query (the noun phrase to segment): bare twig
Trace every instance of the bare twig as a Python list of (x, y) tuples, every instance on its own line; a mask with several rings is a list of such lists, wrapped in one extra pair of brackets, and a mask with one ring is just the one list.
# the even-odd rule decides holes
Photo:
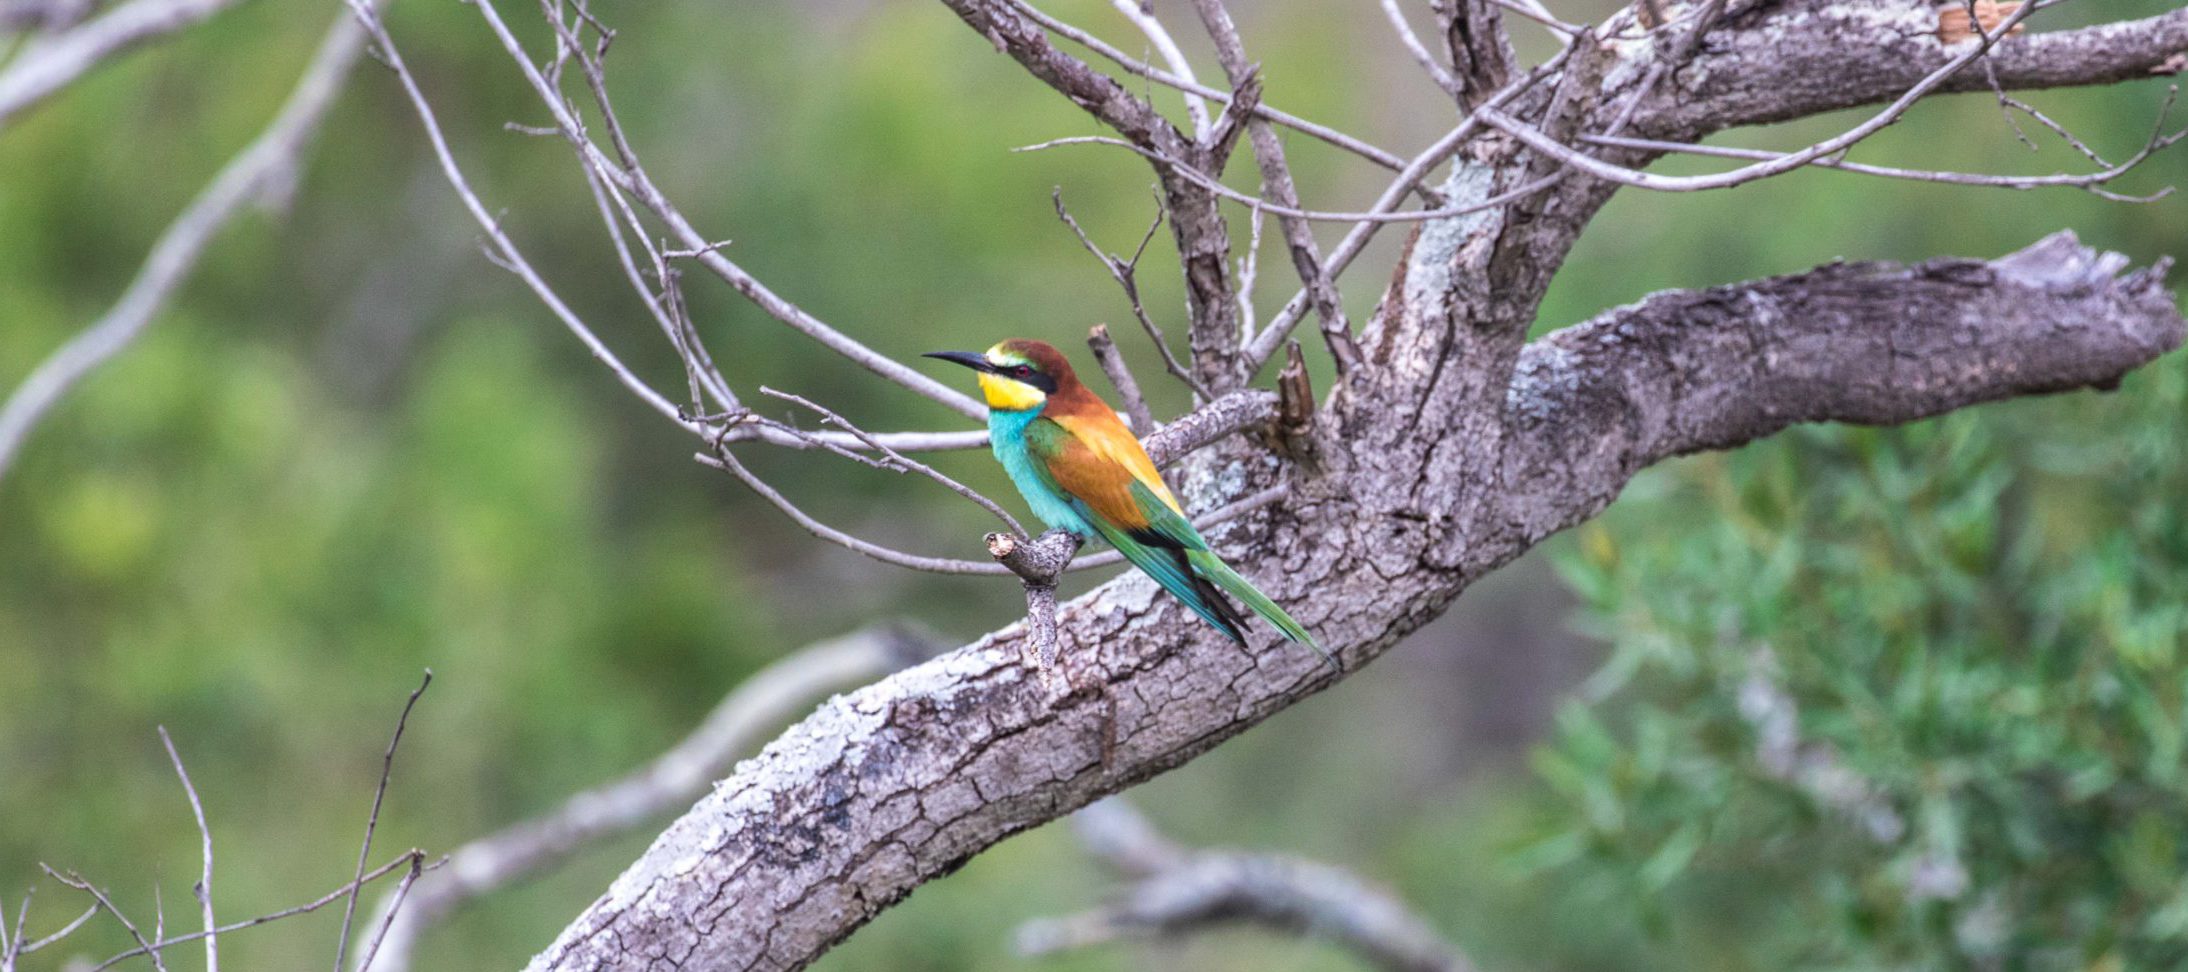
[[(383, 765), (372, 803), (353, 880), (348, 895), (334, 962), (334, 972), (342, 972), (347, 954), (358, 894), (361, 889), (380, 812), (392, 773), (393, 760), (411, 713), (422, 694), (429, 688), (433, 677), (431, 670), (427, 668), (418, 687), (411, 692), (402, 710), (383, 756)], [(412, 868), (414, 874), (418, 862), (413, 857)]]
[(138, 945), (139, 953), (149, 955), (156, 970), (167, 972), (160, 949), (170, 943), (162, 941), (148, 941), (129, 918), (115, 906), (105, 892), (87, 880), (72, 872), (65, 874), (41, 863), (40, 868), (50, 877), (60, 883), (91, 895), (97, 905), (115, 918), (124, 928)]
[(421, 856), (413, 856), (397, 886), (390, 895), (386, 912), (377, 923), (375, 931), (357, 965), (358, 972), (369, 972), (384, 942), (410, 891), (423, 872), (423, 865)]
[(881, 466), (898, 472), (915, 472), (930, 479), (987, 510), (1008, 526), (1014, 535), (1021, 537), (1028, 535), (1015, 518), (991, 499), (954, 479), (885, 445), (840, 415), (801, 396), (764, 387), (760, 389), (762, 394), (800, 405), (821, 415), (823, 420), (838, 427), (884, 455), (888, 461)]
[(753, 473), (725, 446), (712, 454), (700, 453), (693, 458), (701, 464), (728, 472), (750, 489), (768, 501), (814, 536), (884, 563), (934, 573), (996, 575), (1009, 574), (1008, 570), (991, 563), (911, 554), (857, 537), (828, 525), (809, 515), (780, 492)]
[[(1009, 5), (1048, 30), (1078, 43), (1120, 66), (1128, 73), (1214, 101), (1229, 104), (1234, 95), (1230, 92), (1186, 80), (1133, 58), (1088, 32), (1047, 14), (1024, 0), (1007, 0)], [(1389, 152), (1330, 128), (1310, 122), (1264, 104), (1255, 106), (1254, 114), (1298, 131), (1355, 154), (1391, 171), (1404, 169), (1404, 160)]]
[(503, 229), (499, 219), (478, 196), (456, 160), (433, 109), (376, 12), (363, 0), (345, 0), (370, 36), (380, 60), (393, 72), (419, 119), (447, 181), (481, 229), (500, 264), (519, 278), (563, 325), (626, 387), (655, 411), (698, 433), (706, 432), (695, 423), (684, 421), (677, 406), (634, 374), (546, 282)]
[[(2188, 130), (2165, 133), (2160, 129), (2131, 157), (2102, 171), (2087, 173), (2058, 173), (2041, 176), (2017, 176), (1914, 169), (1857, 163), (1829, 157), (1813, 160), (1811, 166), (1880, 177), (1978, 187), (1991, 187), (2024, 190), (2048, 187), (2079, 188), (2115, 201), (2145, 203), (2166, 197), (2174, 190), (2171, 186), (2161, 187), (2157, 192), (2143, 196), (2127, 196), (2099, 189), (2138, 167), (2152, 155), (2182, 141)], [(1654, 152), (1673, 152), (1727, 158), (1769, 160), (1783, 157), (1781, 152), (1608, 136), (1583, 136), (1580, 140), (1606, 146)]]
[[(1308, 222), (1298, 216), (1279, 214), (1294, 267), (1320, 320), (1325, 342), (1341, 376), (1360, 364), (1360, 356), (1336, 286), (1325, 268)], [(1288, 208), (1297, 208), (1300, 198), (1281, 143), (1275, 131), (1264, 121), (1254, 120), (1248, 130), (1262, 179), (1262, 195)], [(1195, 5), (1229, 79), (1241, 87), (1254, 75), (1240, 36), (1222, 0), (1195, 0)]]
[(1701, 176), (1668, 176), (1640, 171), (1610, 163), (1578, 151), (1491, 106), (1485, 106), (1476, 114), (1493, 126), (1522, 141), (1532, 149), (1588, 175), (1629, 186), (1660, 191), (1686, 192), (1727, 188), (1781, 174), (1845, 150), (1894, 122), (1917, 101), (1990, 50), (1992, 45), (2040, 7), (2029, 2), (2004, 20), (1996, 31), (1982, 33), (1982, 40), (1919, 81), (1883, 110), (1847, 131), (1798, 151), (1730, 171)]
[(218, 972), (219, 966), (216, 929), (217, 925), (211, 894), (213, 861), (213, 842), (202, 803), (166, 728), (159, 725), (158, 733), (187, 795), (201, 838), (201, 878), (193, 888), (193, 893), (199, 903), (205, 932), (206, 972)]
[(1262, 248), (1262, 232), (1266, 221), (1264, 208), (1252, 205), (1249, 209), (1249, 241), (1246, 254), (1238, 261), (1239, 269), (1236, 290), (1240, 313), (1240, 342), (1249, 346), (1252, 342), (1258, 316), (1255, 306), (1253, 292), (1258, 278), (1258, 255)]
[(1566, 22), (1555, 17), (1540, 2), (1517, 2), (1513, 0), (1494, 0), (1496, 5), (1545, 27), (1558, 37), (1560, 43), (1569, 43), (1573, 38), (1587, 29), (1584, 25)]
[[(652, 182), (628, 145), (614, 134), (619, 161), (612, 161), (588, 136), (572, 105), (536, 66), (490, 0), (480, 0), (473, 4), (554, 117), (557, 127), (578, 153), (581, 163), (594, 167), (612, 185), (631, 192), (641, 205), (659, 217), (701, 264), (773, 318), (879, 376), (972, 418), (984, 419), (986, 410), (967, 396), (867, 346), (823, 322), (772, 291), (719, 251)], [(580, 48), (576, 54), (604, 119), (614, 119), (597, 56)], [(618, 122), (606, 121), (612, 132), (619, 132)]]
[[(1451, 157), (1478, 131), (1481, 123), (1477, 112), (1466, 119), (1410, 161), (1365, 214), (1378, 215), (1393, 213), (1418, 183), (1437, 166)], [(1248, 368), (1259, 369), (1277, 353), (1309, 306), (1309, 292), (1302, 287), (1257, 334), (1247, 350)], [(1341, 275), (1385, 223), (1379, 220), (1360, 220), (1329, 255), (1326, 270), (1333, 278)], [(1486, 108), (1505, 104), (1563, 68), (1573, 53), (1569, 47), (1488, 99)], [(1522, 185), (1506, 193), (1439, 213), (1437, 218), (1455, 216), (1519, 199), (1555, 184), (1563, 178), (1562, 169), (1534, 183)]]
[[(651, 240), (640, 220), (621, 194), (616, 192), (591, 165), (585, 167), (587, 182), (631, 288), (670, 339), (684, 365), (694, 410), (703, 408), (702, 390), (724, 411), (740, 407), (737, 398), (705, 349), (688, 317), (677, 271), (668, 265), (668, 257)], [(659, 293), (648, 284), (633, 256), (625, 232), (626, 223), (650, 259)]]
[[(613, 782), (573, 795), (549, 812), (464, 844), (448, 857), (448, 867), (423, 879), (398, 913), (393, 895), (384, 897), (377, 909), (388, 929), (377, 967), (381, 972), (408, 972), (416, 945), (425, 931), (464, 902), (493, 892), (558, 864), (585, 846), (630, 830), (693, 800), (739, 756), (757, 747), (766, 735), (827, 693), (854, 687), (939, 653), (943, 644), (928, 632), (900, 623), (876, 625), (791, 652), (739, 683), (690, 734), (643, 767)], [(366, 972), (362, 963), (351, 972)]]
[(197, 24), (234, 5), (239, 0), (131, 0), (92, 20), (30, 47), (0, 71), (0, 128), (14, 115), (58, 91), (95, 66), (120, 51)]
[(14, 956), (31, 953), (56, 943), (73, 933), (99, 913), (99, 906), (95, 903), (62, 928), (42, 938), (25, 944), (23, 940), (23, 923), (27, 915), (30, 894), (26, 892), (22, 908), (18, 914), (14, 940), (11, 944)]
[(1210, 131), (1211, 119), (1203, 97), (1191, 91), (1198, 83), (1189, 61), (1149, 6), (1144, 8), (1138, 0), (1112, 0), (1113, 7), (1146, 36), (1149, 42), (1168, 65), (1170, 73), (1180, 79), (1187, 112), (1192, 121), (1195, 138), (1205, 139)]
[(1147, 404), (1137, 382), (1110, 335), (1106, 324), (1096, 324), (1089, 331), (1088, 344), (1098, 363), (1119, 395), (1126, 415), (1130, 417), (1135, 435), (1144, 435), (1153, 431), (1155, 423), (1151, 410)]
[[(1301, 209), (1238, 191), (1173, 158), (1117, 138), (1106, 136), (1070, 136), (1018, 147), (1012, 151), (1030, 152), (1077, 145), (1107, 145), (1134, 152), (1160, 165), (1178, 167), (1178, 172), (1208, 191), (1254, 210), (1280, 216), (1314, 221), (1371, 224), (1414, 223), (1466, 215), (1500, 205), (1544, 187), (1548, 184), (1488, 200), (1419, 211), (1330, 211)], [(1256, 343), (1264, 339), (1257, 333)]]
[[(363, 46), (363, 35), (346, 17), (337, 19), (285, 105), (250, 145), (235, 156), (163, 233), (123, 295), (105, 315), (43, 360), (0, 407), (0, 477), (4, 474), (35, 424), (79, 381), (134, 341), (193, 269), (210, 241), (251, 199), (289, 179)], [(168, 5), (158, 0), (136, 0), (94, 24), (133, 9)]]
[(1084, 541), (1076, 533), (1055, 528), (1031, 540), (998, 533), (988, 534), (986, 540), (989, 552), (996, 561), (1020, 577), (1025, 592), (1027, 607), (1027, 647), (1033, 656), (1032, 661), (1054, 691), (1068, 686), (1056, 664), (1058, 650), (1055, 589), (1058, 578), (1065, 572)]
[[(792, 435), (765, 423), (739, 424), (726, 432), (724, 442), (760, 441), (773, 446), (798, 449), (839, 447), (853, 450), (866, 447), (863, 441), (846, 433), (816, 432)], [(941, 432), (892, 432), (870, 433), (872, 439), (900, 452), (919, 452), (979, 449), (988, 445), (986, 428), (972, 430)]]
[[(1210, 401), (1215, 397), (1199, 382), (1190, 369), (1178, 360), (1170, 349), (1163, 331), (1148, 315), (1141, 300), (1135, 275), (1138, 263), (1163, 218), (1163, 211), (1159, 205), (1154, 219), (1130, 260), (1102, 251), (1080, 226), (1062, 201), (1060, 187), (1052, 190), (1052, 203), (1059, 218), (1074, 234), (1086, 249), (1100, 261), (1125, 293), (1135, 317), (1154, 345), (1164, 362), (1166, 370), (1193, 391), (1200, 401)], [(1137, 149), (1127, 142), (1103, 139)]]
[[(415, 863), (423, 861), (426, 855), (422, 850), (412, 849), (313, 901), (223, 926), (216, 930), (217, 934), (228, 935), (238, 931), (319, 910), (350, 895), (356, 888), (370, 884), (399, 869), (407, 869)], [(155, 952), (150, 947), (141, 946), (119, 953), (91, 968), (86, 972), (100, 972), (126, 960)], [(207, 936), (203, 931), (182, 935), (162, 942), (159, 947), (166, 948), (188, 943)], [(436, 862), (424, 864), (423, 870), (429, 873), (440, 865)], [(57, 935), (37, 944), (43, 945), (58, 937)]]
[(1438, 61), (1416, 34), (1396, 0), (1380, 0), (1381, 6), (1394, 31), (1416, 62), (1445, 93), (1456, 99), (1460, 91), (1458, 83), (1447, 68)]
[[(2000, 94), (2003, 105), (2012, 110), (2018, 110), (2049, 130), (2093, 163), (2105, 169), (2113, 165), (2064, 126), (2030, 104), (2006, 94), (2001, 89)], [(1986, 60), (1985, 65), (1989, 66), (1990, 62)]]

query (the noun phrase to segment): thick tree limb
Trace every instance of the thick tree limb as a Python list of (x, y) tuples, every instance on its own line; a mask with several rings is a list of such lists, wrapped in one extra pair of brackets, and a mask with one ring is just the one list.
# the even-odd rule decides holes
[(1507, 457), (1516, 488), (1571, 490), (1620, 478), (1666, 457), (1738, 445), (1805, 421), (1894, 424), (2006, 397), (2114, 386), (2124, 373), (2181, 344), (2184, 324), (2163, 282), (2169, 261), (2122, 276), (2126, 258), (2090, 250), (2064, 231), (1997, 261), (1939, 260), (1910, 267), (1872, 263), (1835, 264), (1804, 274), (1706, 290), (1665, 292), (1538, 341), (1523, 354), (1510, 405), (1518, 447)]
[[(1847, 2), (1799, 0), (1732, 11), (1713, 29), (1690, 63), (1676, 72), (1677, 84), (1657, 88), (1634, 125), (1642, 133), (1686, 139), (1727, 128), (1769, 123), (1891, 100), (1964, 51), (1966, 44), (1946, 45), (1937, 38), (1937, 11), (1929, 4), (1884, 0)], [(1940, 92), (1988, 90), (1992, 82), (2007, 90), (2103, 84), (2182, 71), (2188, 48), (2188, 8), (2141, 19), (2071, 30), (2028, 33), (2001, 41), (1987, 57), (1990, 71), (1961, 71), (1939, 87)]]
[[(1437, 360), (1453, 349), (1418, 337), (1468, 325), (1432, 308), (1428, 262), (1455, 259), (1453, 246), (1422, 235), (1368, 338), (1383, 337), (1375, 365), (1333, 397), (1317, 426), (1328, 475), (1295, 484), (1284, 500), (1219, 535), (1228, 557), (1356, 668), (1435, 615), (1474, 579), (1603, 508), (1637, 469), (1673, 454), (1735, 445), (1803, 421), (1899, 422), (2012, 395), (2106, 385), (2181, 342), (2184, 325), (2155, 268), (2120, 276), (2125, 260), (2088, 251), (2063, 234), (1997, 262), (1941, 261), (1910, 268), (1854, 264), (1709, 291), (1663, 294), (1534, 343), (1506, 371), (1459, 372)], [(1334, 681), (1312, 654), (1262, 636), (1251, 649), (1230, 644), (1137, 574), (1117, 579), (1058, 610), (1058, 636), (1072, 691), (1053, 698), (1018, 648), (1024, 632), (1013, 628), (828, 704), (744, 765), (675, 825), (530, 967), (535, 970), (683, 967), (800, 968), (883, 908), (995, 842), (1182, 763)], [(1239, 493), (1274, 479), (1277, 462), (1237, 444), (1208, 454), (1178, 478), (1188, 491)], [(1477, 411), (1484, 372), (1499, 393), (1490, 412)]]

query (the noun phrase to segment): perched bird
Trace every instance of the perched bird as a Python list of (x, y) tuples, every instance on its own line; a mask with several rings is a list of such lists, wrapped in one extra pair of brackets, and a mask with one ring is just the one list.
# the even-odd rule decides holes
[(1187, 518), (1139, 441), (1106, 403), (1077, 379), (1064, 356), (1048, 343), (1015, 338), (998, 343), (983, 353), (956, 351), (926, 354), (974, 369), (987, 404), (992, 450), (1035, 514), (1053, 528), (1069, 531), (1084, 539), (1101, 538), (1213, 626), (1243, 644), (1246, 615), (1225, 599), (1225, 593), (1237, 598), (1291, 640), (1309, 646), (1334, 668), (1338, 664), (1296, 621), (1215, 555)]

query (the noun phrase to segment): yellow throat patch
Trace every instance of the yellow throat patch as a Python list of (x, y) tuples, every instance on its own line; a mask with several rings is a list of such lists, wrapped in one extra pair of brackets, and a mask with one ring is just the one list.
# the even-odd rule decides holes
[(1045, 404), (1046, 396), (1041, 390), (1030, 385), (1002, 376), (981, 372), (977, 377), (987, 405), (991, 409), (1006, 411), (1019, 411), (1038, 408)]

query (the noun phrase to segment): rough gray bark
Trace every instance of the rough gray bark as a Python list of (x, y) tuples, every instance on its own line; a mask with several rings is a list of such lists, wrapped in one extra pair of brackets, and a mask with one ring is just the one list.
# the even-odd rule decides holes
[[(1435, 615), (1470, 582), (1554, 532), (1598, 513), (1634, 472), (1666, 456), (1741, 443), (1802, 421), (1898, 422), (2007, 396), (2103, 385), (2181, 342), (2184, 326), (2156, 267), (2121, 276), (2122, 263), (2059, 234), (2005, 260), (1835, 266), (1741, 286), (1662, 294), (1529, 344), (1505, 392), (1510, 444), (1485, 453), (1438, 404), (1451, 382), (1423, 376), (1458, 366), (1406, 354), (1403, 342), (1329, 403), (1321, 433), (1327, 475), (1296, 484), (1288, 501), (1221, 531), (1217, 545), (1356, 669)], [(1055, 698), (1020, 652), (1018, 626), (827, 704), (738, 770), (675, 824), (531, 969), (800, 968), (883, 908), (995, 842), (1180, 764), (1335, 680), (1309, 652), (1268, 639), (1245, 651), (1215, 635), (1139, 574), (1128, 574), (1061, 608), (1058, 628), (1071, 692)], [(1280, 474), (1276, 461), (1236, 443), (1201, 453), (1183, 478), (1189, 495), (1237, 494)], [(1378, 324), (1390, 331), (1419, 323), (1391, 312)], [(1451, 467), (1495, 470), (1488, 477), (1440, 475)]]
[[(1638, 129), (1675, 138), (1736, 127), (1782, 121), (1892, 99), (1965, 48), (1937, 43), (1938, 12), (1934, 6), (1893, 0), (1780, 0), (1774, 3), (1736, 3), (1704, 39), (1694, 58), (1678, 71), (1680, 87), (1662, 86), (1648, 103), (1651, 123)], [(2004, 88), (2025, 89), (2108, 83), (2179, 73), (2188, 66), (2188, 8), (2146, 18), (2065, 31), (2031, 32), (2000, 43), (1990, 58), (1990, 69)], [(1990, 74), (1977, 70), (1963, 72), (1945, 84), (1943, 91), (1987, 91)]]
[[(1528, 344), (1524, 339), (1549, 280), (1613, 187), (1578, 175), (1512, 205), (1420, 225), (1359, 344), (1363, 359), (1328, 397), (1294, 454), (1318, 457), (1310, 470), (1236, 435), (1187, 458), (1170, 475), (1196, 508), (1289, 482), (1284, 499), (1211, 533), (1211, 541), (1355, 670), (1442, 611), (1468, 584), (1554, 533), (1600, 512), (1636, 471), (1671, 455), (1739, 445), (1801, 421), (1901, 422), (2008, 396), (2107, 386), (2182, 341), (2184, 326), (2156, 266), (2137, 272), (2060, 234), (2004, 260), (1842, 265), (1724, 288), (1657, 295)], [(1052, 693), (1021, 649), (1022, 625), (829, 703), (737, 770), (680, 820), (530, 966), (534, 970), (803, 967), (876, 913), (995, 842), (1181, 764), (1339, 678), (1301, 648), (1263, 637), (1247, 650), (1227, 642), (1134, 572), (1059, 608), (1056, 628), (1068, 690)], [(1888, 98), (1948, 56), (1934, 38), (1901, 34), (1908, 3), (1785, 1), (1740, 5), (1632, 116), (1632, 132), (1684, 135)], [(1057, 48), (1007, 0), (944, 0), (958, 15), (1021, 65), (1127, 135), (1163, 138), (1136, 97)], [(1604, 130), (1648, 68), (1647, 49), (1606, 49), (1585, 37), (1563, 77), (1514, 101), (1509, 110), (1567, 132)], [(2097, 28), (2009, 43), (1997, 71), (2007, 86), (2105, 82), (2127, 70)], [(1486, 134), (1469, 143), (1440, 188), (1452, 205), (1490, 199), (1551, 171), (1512, 140)], [(1486, 72), (1498, 44), (1468, 23), (1469, 70)], [(1267, 396), (1236, 396), (1240, 421), (1266, 422), (1275, 405)], [(1200, 437), (1172, 425), (1157, 450)], [(1816, 72), (1809, 81), (1787, 81), (1794, 62)], [(1869, 66), (1893, 74), (1874, 84), (1858, 75)], [(1240, 426), (1204, 420), (1194, 430)]]

